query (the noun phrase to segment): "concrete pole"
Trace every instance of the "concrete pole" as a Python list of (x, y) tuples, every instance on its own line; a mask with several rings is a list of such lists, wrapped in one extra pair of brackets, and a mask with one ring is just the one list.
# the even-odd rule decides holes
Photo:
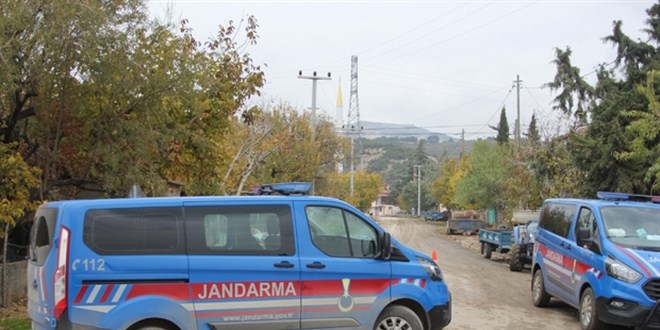
[(354, 193), (354, 138), (355, 137), (351, 136), (351, 147), (350, 168), (350, 189), (349, 196), (353, 197)]

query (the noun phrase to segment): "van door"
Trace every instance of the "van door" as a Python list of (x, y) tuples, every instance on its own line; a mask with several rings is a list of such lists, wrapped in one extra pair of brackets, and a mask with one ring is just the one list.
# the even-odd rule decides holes
[(46, 326), (41, 322), (45, 322), (53, 317), (49, 311), (53, 311), (52, 300), (52, 282), (52, 275), (54, 272), (55, 262), (57, 251), (53, 251), (53, 237), (58, 213), (58, 209), (41, 207), (37, 211), (35, 215), (30, 235), (30, 243), (28, 269), (28, 281), (27, 285), (28, 299), (28, 312), (30, 317), (34, 323), (41, 324), (40, 328)]
[(575, 289), (572, 282), (572, 273), (573, 259), (570, 255), (575, 248), (575, 243), (569, 239), (570, 229), (577, 210), (576, 205), (565, 203), (556, 203), (552, 202), (544, 205), (541, 216), (540, 227), (545, 229), (539, 232), (539, 238), (537, 241), (537, 252), (542, 255), (545, 275), (545, 284), (547, 292), (563, 300), (568, 302), (572, 301), (575, 294)]
[(228, 205), (214, 204), (206, 202), (187, 202), (184, 206), (186, 219), (187, 241), (194, 308), (198, 329), (300, 329), (300, 266), (295, 245), (290, 205), (267, 203), (255, 206), (254, 202)]
[[(584, 282), (583, 277), (587, 271), (598, 273), (603, 263), (601, 260), (600, 250), (602, 245), (597, 222), (594, 211), (586, 206), (580, 207), (574, 229), (571, 235), (571, 248), (566, 255), (573, 261), (571, 269), (571, 281), (574, 287), (573, 296), (569, 303), (579, 305), (580, 295), (580, 288)], [(589, 233), (588, 242), (582, 246), (578, 240), (578, 232), (582, 230)]]
[(296, 219), (304, 219), (306, 223), (297, 226), (300, 245), (303, 287), (302, 314), (301, 328), (305, 329), (322, 328), (356, 328), (371, 329), (380, 311), (390, 302), (391, 268), (390, 262), (376, 259), (376, 253), (380, 248), (378, 244), (378, 231), (374, 225), (357, 214), (338, 205), (318, 205), (302, 202), (295, 202)]

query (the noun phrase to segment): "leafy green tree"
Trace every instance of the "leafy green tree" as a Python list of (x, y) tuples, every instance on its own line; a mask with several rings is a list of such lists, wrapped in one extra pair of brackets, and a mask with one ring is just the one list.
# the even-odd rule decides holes
[(479, 140), (473, 145), (473, 149), (468, 162), (470, 167), (467, 172), (460, 182), (456, 185), (456, 191), (452, 202), (462, 207), (482, 209), (495, 208), (498, 214), (498, 219), (505, 219), (507, 215), (511, 212), (511, 199), (506, 195), (507, 179), (513, 165), (510, 156), (510, 147), (507, 145), (494, 144), (484, 140)]
[(529, 165), (530, 169), (534, 175), (536, 182), (534, 191), (538, 191), (537, 204), (546, 198), (559, 197), (576, 197), (581, 195), (581, 187), (583, 183), (584, 174), (579, 168), (575, 166), (575, 162), (569, 148), (567, 136), (559, 136), (551, 139), (542, 144), (534, 153), (531, 158)]
[(660, 98), (658, 86), (660, 85), (660, 76), (657, 70), (653, 70), (648, 75), (646, 84), (638, 86), (638, 92), (646, 97), (648, 101), (648, 112), (634, 110), (623, 113), (633, 119), (627, 129), (632, 141), (630, 151), (620, 153), (615, 156), (620, 159), (637, 161), (656, 158), (652, 165), (645, 174), (644, 181), (651, 184), (649, 194), (657, 194), (660, 190), (660, 144), (658, 142), (660, 131)]
[(218, 168), (228, 156), (225, 136), (234, 117), (250, 97), (258, 94), (264, 80), (260, 67), (253, 64), (245, 48), (255, 43), (258, 37), (256, 20), (250, 16), (240, 23), (242, 30), (233, 23), (220, 27), (217, 35), (203, 44), (193, 38), (185, 20), (179, 25), (149, 21), (143, 0), (129, 0), (63, 4), (42, 0), (29, 1), (12, 1), (0, 8), (0, 103), (0, 135), (5, 142), (20, 142), (16, 147), (28, 162), (43, 169), (41, 195), (49, 199), (72, 198), (81, 189), (96, 189), (110, 196), (124, 195), (132, 184), (139, 183), (150, 196), (164, 193), (168, 179), (184, 180), (188, 194), (219, 193), (223, 174)]

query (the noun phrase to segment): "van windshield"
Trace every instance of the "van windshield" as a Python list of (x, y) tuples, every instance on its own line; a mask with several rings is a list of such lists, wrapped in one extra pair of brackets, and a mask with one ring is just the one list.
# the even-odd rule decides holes
[(624, 246), (640, 249), (655, 250), (660, 251), (660, 209), (651, 207), (629, 206), (607, 206), (601, 208), (601, 212), (607, 236), (611, 241)]

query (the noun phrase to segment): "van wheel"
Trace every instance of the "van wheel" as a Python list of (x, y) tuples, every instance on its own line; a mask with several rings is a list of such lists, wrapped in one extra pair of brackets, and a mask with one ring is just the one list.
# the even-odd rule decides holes
[(179, 330), (178, 327), (166, 321), (156, 320), (146, 320), (133, 325), (128, 330)]
[(580, 325), (582, 330), (599, 330), (604, 328), (604, 324), (600, 320), (597, 314), (595, 300), (593, 292), (591, 288), (586, 288), (583, 293), (580, 300), (579, 313), (578, 317)]
[(509, 262), (509, 266), (511, 271), (522, 271), (523, 267), (524, 267), (521, 252), (521, 246), (516, 244), (512, 246), (510, 259)]
[(481, 252), (484, 257), (484, 258), (489, 259), (491, 258), (492, 252), (492, 248), (490, 244), (488, 243), (482, 242), (481, 245)]
[(532, 280), (532, 294), (533, 304), (538, 307), (543, 307), (547, 306), (550, 300), (550, 295), (546, 291), (544, 286), (544, 282), (542, 272), (539, 268), (534, 273)]
[(417, 315), (411, 310), (406, 307), (398, 305), (394, 305), (387, 308), (382, 312), (377, 321), (374, 330), (422, 330), (423, 326), (421, 321)]

